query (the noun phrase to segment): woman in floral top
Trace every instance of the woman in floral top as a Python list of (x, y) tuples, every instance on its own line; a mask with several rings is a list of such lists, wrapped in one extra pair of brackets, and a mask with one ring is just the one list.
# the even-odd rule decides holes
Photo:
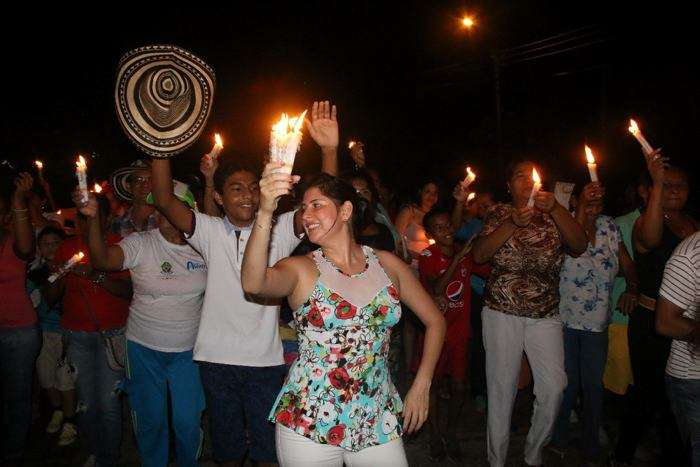
[(507, 184), (512, 197), (511, 204), (498, 204), (489, 210), (480, 237), (472, 248), (476, 263), (492, 262), (492, 273), (487, 283), (482, 314), (484, 344), (486, 352), (486, 369), (488, 402), (487, 441), (489, 461), (492, 467), (504, 465), (508, 448), (511, 412), (516, 393), (523, 350), (527, 356), (532, 369), (535, 382), (534, 390), (537, 401), (534, 410), (531, 428), (526, 441), (525, 462), (530, 465), (542, 464), (541, 449), (548, 442), (566, 383), (561, 322), (558, 316), (558, 300), (559, 274), (565, 249), (573, 255), (581, 254), (585, 250), (587, 242), (584, 231), (565, 208), (557, 203), (552, 193), (540, 190), (534, 198), (534, 207), (527, 207), (532, 188), (532, 162), (526, 161), (511, 164)]
[[(429, 296), (404, 263), (391, 253), (355, 244), (355, 227), (362, 224), (364, 203), (349, 184), (329, 175), (321, 175), (305, 190), (302, 207), (304, 227), (310, 241), (321, 248), (307, 255), (283, 259), (272, 267), (267, 267), (267, 255), (272, 215), (281, 196), (289, 193), (299, 177), (277, 172), (280, 163), (271, 162), (266, 168), (260, 183), (261, 200), (254, 227), (246, 250), (242, 268), (242, 284), (246, 292), (267, 297), (287, 297), (292, 307), (299, 341), (299, 357), (292, 367), (270, 415), (271, 421), (276, 422), (277, 454), (280, 465), (287, 466), (331, 465), (376, 466), (407, 466), (401, 438), (402, 433), (416, 431), (427, 419), (430, 381), (444, 340), (445, 322)], [(387, 363), (391, 329), (400, 318), (399, 294), (427, 327), (423, 361), (403, 404), (391, 380)]]
[(611, 300), (614, 281), (621, 268), (625, 276), (628, 287), (624, 297), (620, 302), (622, 311), (628, 314), (634, 306), (628, 295), (636, 295), (637, 280), (633, 262), (626, 249), (619, 228), (612, 217), (602, 215), (604, 188), (598, 183), (590, 183), (584, 187), (578, 199), (575, 219), (584, 229), (589, 240), (587, 250), (577, 258), (566, 255), (561, 272), (559, 309), (564, 328), (565, 369), (568, 381), (552, 438), (552, 447), (563, 455), (568, 443), (568, 429), (570, 413), (582, 387), (583, 411), (583, 452), (587, 461), (596, 462), (600, 455), (599, 432), (603, 406), (603, 373), (605, 368), (608, 346), (607, 327), (612, 314)]

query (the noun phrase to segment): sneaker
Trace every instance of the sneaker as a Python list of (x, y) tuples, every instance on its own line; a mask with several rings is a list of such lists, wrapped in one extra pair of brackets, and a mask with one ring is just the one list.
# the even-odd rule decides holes
[(46, 432), (50, 434), (54, 434), (61, 430), (63, 422), (64, 415), (62, 410), (54, 410), (53, 414), (49, 423), (46, 428)]
[(77, 429), (75, 424), (68, 422), (66, 422), (63, 426), (61, 433), (59, 437), (58, 444), (60, 446), (67, 446), (71, 444), (76, 441), (77, 435)]
[(96, 456), (91, 454), (87, 459), (83, 465), (82, 467), (95, 467), (96, 465)]

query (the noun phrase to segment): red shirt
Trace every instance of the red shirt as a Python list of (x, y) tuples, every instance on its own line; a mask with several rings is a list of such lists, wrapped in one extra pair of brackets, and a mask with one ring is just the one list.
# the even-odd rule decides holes
[[(111, 294), (103, 287), (95, 284), (90, 280), (69, 272), (64, 278), (65, 282), (65, 290), (62, 303), (63, 311), (61, 326), (66, 329), (77, 331), (85, 331), (108, 330), (124, 327), (128, 315), (129, 301)], [(57, 250), (54, 261), (58, 267), (67, 261), (75, 254), (81, 251), (85, 254), (81, 264), (89, 263), (89, 249), (80, 236), (76, 236), (64, 240)], [(120, 241), (120, 236), (113, 234), (107, 234), (106, 243), (109, 247)], [(128, 270), (106, 274), (111, 278), (126, 278), (130, 277)]]
[[(445, 296), (447, 303), (447, 308), (444, 313), (447, 324), (447, 333), (454, 336), (458, 335), (466, 338), (470, 337), (470, 312), (471, 290), (470, 279), (473, 272), (486, 277), (489, 273), (489, 265), (476, 265), (470, 252), (460, 260), (445, 290)], [(419, 269), (420, 279), (426, 289), (432, 291), (430, 283), (434, 284), (446, 271), (452, 261), (451, 257), (446, 256), (435, 243), (423, 251), (419, 260)]]
[(27, 294), (26, 283), (26, 262), (17, 257), (14, 252), (14, 239), (13, 235), (8, 235), (1, 247), (0, 256), (0, 296), (2, 300), (0, 307), (0, 327), (11, 328), (30, 326), (36, 323), (37, 316), (33, 306)]

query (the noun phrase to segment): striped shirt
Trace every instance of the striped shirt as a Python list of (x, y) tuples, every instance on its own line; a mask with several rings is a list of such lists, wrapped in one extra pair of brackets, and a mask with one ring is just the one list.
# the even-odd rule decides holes
[[(684, 310), (683, 316), (692, 320), (696, 320), (696, 315), (700, 301), (700, 232), (696, 232), (680, 243), (666, 264), (662, 284), (658, 295)], [(673, 339), (666, 370), (667, 374), (673, 377), (684, 379), (700, 379), (700, 354), (697, 350), (693, 353), (689, 342)]]

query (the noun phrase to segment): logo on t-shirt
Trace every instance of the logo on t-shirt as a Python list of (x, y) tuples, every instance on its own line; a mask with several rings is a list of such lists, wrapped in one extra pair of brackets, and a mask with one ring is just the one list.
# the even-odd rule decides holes
[(447, 298), (451, 301), (454, 302), (461, 300), (463, 292), (464, 286), (463, 282), (459, 281), (453, 281), (447, 286), (446, 291)]
[(161, 273), (164, 275), (171, 275), (173, 274), (172, 270), (172, 266), (169, 262), (165, 261), (161, 264)]
[(193, 261), (189, 260), (191, 261), (187, 261), (186, 268), (189, 271), (205, 270), (207, 269), (206, 264), (198, 262)]

